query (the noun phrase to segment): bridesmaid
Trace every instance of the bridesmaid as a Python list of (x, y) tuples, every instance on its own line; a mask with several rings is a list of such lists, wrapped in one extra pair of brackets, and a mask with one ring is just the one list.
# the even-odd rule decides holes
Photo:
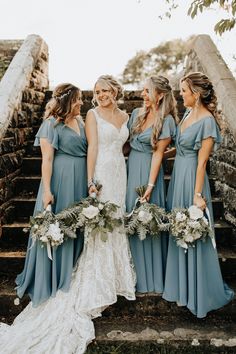
[[(83, 103), (80, 89), (70, 84), (61, 84), (54, 90), (52, 99), (47, 103), (44, 120), (36, 136), (34, 146), (41, 146), (42, 158), (42, 177), (34, 210), (34, 215), (44, 210), (48, 204), (52, 204), (52, 210), (56, 214), (74, 202), (86, 197), (87, 191), (86, 157), (87, 149), (87, 143), (84, 128), (84, 124), (80, 116), (80, 108)], [(75, 264), (81, 252), (83, 245), (83, 237), (79, 234), (77, 239), (71, 239), (66, 241), (61, 245), (53, 249), (53, 261), (48, 258), (46, 247), (42, 248), (38, 241), (33, 246), (31, 236), (29, 239), (27, 253), (23, 272), (17, 276), (16, 280), (18, 297), (22, 297), (24, 293), (28, 293), (35, 307), (50, 297), (55, 295), (58, 289), (65, 291), (69, 290), (72, 271)]]
[[(212, 84), (204, 74), (197, 72), (189, 74), (182, 78), (180, 85), (185, 107), (190, 108), (177, 129), (176, 142), (176, 155), (174, 167), (168, 191), (167, 202), (168, 209), (179, 207), (187, 208), (194, 204), (203, 210), (208, 206), (213, 224), (213, 218), (210, 188), (206, 170), (206, 165), (212, 149), (216, 150), (219, 146), (221, 139), (218, 125), (217, 100)], [(169, 301), (175, 301), (181, 306), (187, 306), (190, 311), (199, 318), (205, 317), (208, 311), (220, 308), (229, 302), (233, 297), (233, 291), (223, 282), (216, 249), (214, 248), (210, 237), (204, 243), (199, 239), (195, 248), (191, 248), (185, 253), (184, 249), (177, 246), (170, 235), (169, 242), (164, 293), (163, 298)]]
[[(165, 150), (175, 136), (177, 116), (176, 103), (169, 81), (164, 76), (153, 76), (148, 79), (145, 84), (142, 93), (144, 104), (141, 109), (135, 109), (132, 114), (128, 124), (130, 131), (130, 143), (131, 149), (128, 161), (128, 182), (126, 203), (128, 212), (133, 209), (137, 195), (134, 187), (147, 184), (148, 186), (145, 194), (143, 198), (144, 199), (165, 208), (165, 191), (164, 174), (162, 166), (162, 159)], [(137, 278), (137, 283), (136, 290), (143, 293), (148, 292), (163, 292), (164, 281), (165, 263), (167, 252), (167, 239), (165, 233), (162, 236), (155, 238), (148, 236), (145, 240), (141, 241), (137, 235), (130, 236), (130, 246), (136, 270)]]

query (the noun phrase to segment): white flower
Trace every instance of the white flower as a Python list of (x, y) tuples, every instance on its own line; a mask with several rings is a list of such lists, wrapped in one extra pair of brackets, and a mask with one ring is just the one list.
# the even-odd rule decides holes
[(194, 239), (196, 240), (200, 238), (201, 238), (202, 235), (198, 232), (195, 232), (193, 235)]
[(21, 303), (20, 302), (19, 298), (15, 298), (14, 301), (14, 305), (17, 306)]
[(44, 242), (48, 242), (49, 241), (47, 237), (48, 236), (43, 235), (45, 236), (41, 236), (40, 239), (40, 241)]
[(98, 204), (98, 209), (101, 210), (104, 208), (104, 205), (101, 203)]
[(60, 230), (59, 223), (57, 222), (54, 224), (50, 224), (48, 230), (46, 234), (46, 236), (48, 236), (54, 241), (59, 241), (63, 240), (63, 233), (61, 233), (61, 228)]
[(177, 243), (180, 247), (187, 249), (188, 249), (188, 245), (186, 244), (187, 243), (182, 240), (178, 240)]
[(182, 221), (186, 220), (186, 215), (180, 212), (177, 212), (176, 215), (176, 220), (178, 221)]
[(187, 242), (193, 243), (192, 242), (194, 241), (194, 237), (192, 235), (188, 235), (183, 239)]
[(188, 224), (188, 225), (193, 228), (197, 228), (201, 225), (200, 224), (198, 221), (194, 220), (195, 221), (190, 220)]
[(36, 223), (33, 227), (33, 229), (37, 230), (39, 227)]
[(203, 217), (203, 211), (201, 209), (194, 205), (193, 205), (188, 208), (188, 209), (190, 216), (191, 219), (195, 220), (199, 219)]
[(207, 218), (203, 216), (203, 218), (202, 219), (205, 224), (208, 225), (209, 223)]
[(98, 215), (99, 214), (99, 210), (98, 208), (91, 205), (89, 207), (85, 208), (82, 209), (82, 214), (89, 219), (91, 219)]
[(146, 224), (152, 220), (152, 216), (149, 212), (142, 210), (140, 210), (138, 214), (138, 220), (145, 224)]

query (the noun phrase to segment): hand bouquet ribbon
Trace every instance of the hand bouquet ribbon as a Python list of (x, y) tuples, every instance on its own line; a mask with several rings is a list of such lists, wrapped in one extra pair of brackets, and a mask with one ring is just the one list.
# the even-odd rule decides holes
[(129, 235), (138, 234), (139, 240), (144, 240), (147, 236), (149, 234), (156, 237), (159, 236), (161, 231), (167, 231), (169, 227), (168, 220), (166, 214), (165, 209), (159, 207), (155, 204), (152, 204), (145, 201), (141, 201), (141, 197), (142, 198), (146, 190), (147, 186), (146, 185), (140, 186), (136, 188), (136, 192), (140, 196), (136, 198), (132, 211), (125, 216), (126, 224), (126, 230)]
[(208, 208), (205, 209), (205, 211), (207, 218), (204, 215), (203, 211), (195, 205), (191, 205), (188, 209), (184, 208), (176, 208), (171, 211), (168, 216), (170, 225), (170, 233), (175, 240), (177, 245), (185, 249), (186, 252), (189, 247), (195, 247), (195, 242), (198, 240), (205, 240), (207, 236), (210, 236), (212, 243), (213, 247), (216, 248), (216, 244), (214, 236), (214, 233)]

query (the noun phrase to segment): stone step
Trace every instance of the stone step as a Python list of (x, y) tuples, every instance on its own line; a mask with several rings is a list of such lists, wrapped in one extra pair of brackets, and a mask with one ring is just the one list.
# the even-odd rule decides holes
[[(192, 319), (195, 317), (184, 307), (180, 307), (175, 304), (162, 299), (161, 294), (155, 293), (148, 293), (144, 294), (140, 293), (136, 293), (136, 301), (131, 301), (119, 296), (118, 301), (103, 312), (103, 316), (107, 319), (123, 318), (130, 317), (134, 318), (139, 317), (149, 317), (164, 318), (167, 316), (171, 316), (176, 317), (181, 316), (182, 320)], [(26, 294), (19, 302), (20, 307), (13, 303), (17, 296), (15, 289), (15, 277), (10, 278), (3, 274), (0, 275), (0, 316), (12, 314), (17, 315), (29, 301), (29, 298)], [(230, 303), (219, 310), (211, 312), (209, 315), (215, 320), (217, 318), (221, 318), (225, 320), (236, 322), (236, 297)], [(230, 279), (227, 283), (235, 292), (236, 290), (236, 285), (235, 280)]]
[[(38, 191), (39, 185), (41, 179), (40, 175), (37, 175), (33, 176), (20, 176), (15, 178), (15, 192), (14, 190), (15, 195), (19, 195), (24, 196), (28, 195), (32, 197), (33, 196), (37, 197), (36, 196)], [(215, 178), (210, 176), (209, 180), (212, 196), (216, 196), (215, 185)], [(166, 189), (167, 190), (171, 176), (169, 175), (165, 175), (165, 179)]]
[[(12, 209), (11, 215), (8, 216), (8, 218), (7, 222), (10, 223), (14, 221), (14, 220), (20, 222), (27, 221), (32, 214), (33, 216), (33, 212), (36, 200), (33, 191), (29, 192), (23, 190), (19, 196), (11, 199)], [(213, 210), (215, 219), (220, 219), (222, 216), (223, 204), (221, 199), (213, 196), (212, 200)], [(32, 184), (31, 188), (36, 187), (36, 183), (38, 183), (38, 179), (36, 182), (36, 179), (32, 179), (32, 181), (27, 181), (30, 183), (35, 182), (35, 186)], [(23, 188), (25, 188), (25, 186), (22, 182)]]
[(15, 185), (14, 194), (17, 196), (22, 196), (36, 197), (38, 190), (41, 178), (40, 176), (20, 176), (15, 178)]
[[(235, 337), (235, 333), (232, 324), (223, 326), (218, 324), (214, 326), (208, 323), (204, 326), (200, 320), (198, 324), (193, 324), (188, 321), (179, 320), (173, 323), (168, 323), (168, 319), (156, 318), (143, 318), (141, 317), (134, 320), (129, 318), (125, 319), (116, 318), (111, 321), (101, 318), (94, 320), (95, 324), (96, 339), (87, 347), (86, 354), (236, 354)], [(6, 317), (0, 317), (0, 321), (7, 322)]]
[[(25, 251), (19, 251), (19, 249), (15, 250), (14, 249), (8, 250), (4, 250), (0, 251), (0, 276), (7, 276), (10, 278), (14, 278), (17, 274), (21, 272), (23, 268), (25, 259)], [(223, 277), (231, 280), (236, 278), (236, 247), (230, 249), (222, 248), (218, 247), (218, 254), (222, 271)]]
[[(236, 346), (236, 303), (235, 299), (229, 304), (219, 310), (210, 312), (206, 318), (202, 319), (198, 319), (194, 316), (184, 307), (179, 307), (174, 303), (170, 303), (162, 299), (159, 294), (136, 294), (136, 300), (131, 302), (119, 296), (117, 302), (109, 307), (103, 312), (103, 316), (94, 320), (96, 336), (96, 338), (89, 346), (86, 353), (115, 354), (135, 354), (160, 353), (167, 354), (188, 353), (195, 354), (212, 353), (227, 354), (225, 353), (235, 354)], [(14, 318), (27, 304), (29, 300), (26, 295), (17, 306), (15, 291), (13, 291), (14, 284), (6, 280), (1, 282), (0, 299), (0, 321), (11, 324)], [(235, 289), (233, 284), (228, 285)]]

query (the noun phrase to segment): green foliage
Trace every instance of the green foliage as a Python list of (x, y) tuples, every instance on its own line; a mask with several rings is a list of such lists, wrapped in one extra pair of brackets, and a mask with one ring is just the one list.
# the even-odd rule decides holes
[(161, 74), (166, 75), (171, 75), (175, 73), (182, 68), (184, 58), (188, 51), (188, 41), (186, 42), (180, 39), (175, 39), (175, 40), (164, 42), (148, 51), (140, 51), (132, 58), (128, 62), (123, 72), (122, 77), (123, 84), (131, 84), (138, 83), (145, 80), (148, 76), (153, 75)]
[[(232, 30), (234, 28), (236, 21), (236, 0), (194, 0), (190, 1), (190, 5), (187, 13), (191, 18), (195, 18), (198, 14), (215, 7), (219, 8), (225, 11), (229, 18), (223, 19), (216, 23), (214, 29), (217, 34), (222, 35), (224, 32)], [(172, 14), (173, 10), (180, 6), (176, 0), (165, 0), (166, 4), (169, 6), (168, 10), (164, 15), (160, 15), (159, 18), (163, 19), (163, 17), (170, 18)]]

